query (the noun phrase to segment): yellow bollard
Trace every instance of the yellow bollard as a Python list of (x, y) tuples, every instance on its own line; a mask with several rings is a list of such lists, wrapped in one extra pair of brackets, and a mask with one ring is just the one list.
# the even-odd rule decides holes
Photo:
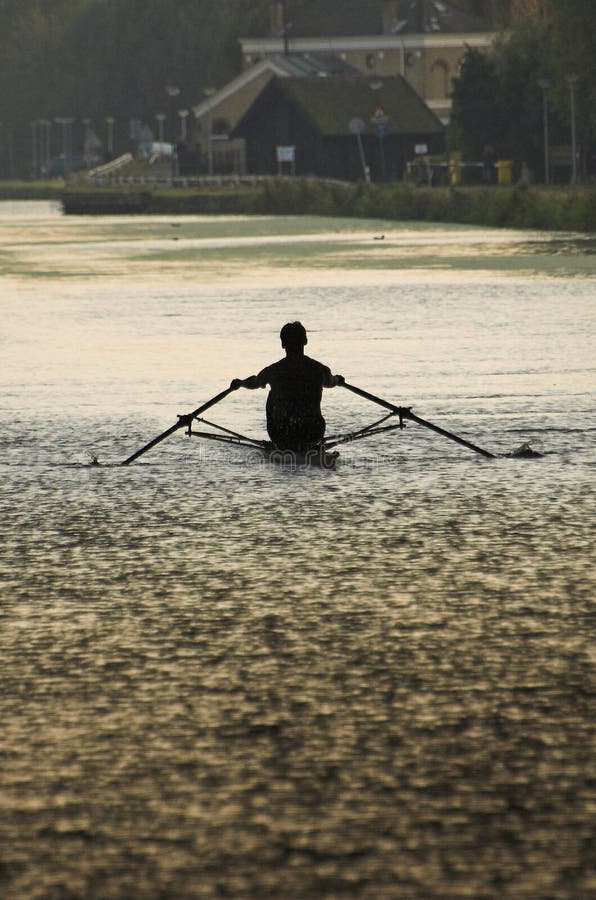
[(462, 170), (461, 165), (462, 155), (461, 151), (454, 151), (451, 156), (449, 162), (449, 178), (451, 186), (457, 186), (461, 184), (462, 180)]
[(512, 179), (512, 175), (513, 161), (509, 160), (500, 160), (496, 162), (495, 166), (497, 170), (497, 174), (498, 184), (504, 186), (511, 185)]

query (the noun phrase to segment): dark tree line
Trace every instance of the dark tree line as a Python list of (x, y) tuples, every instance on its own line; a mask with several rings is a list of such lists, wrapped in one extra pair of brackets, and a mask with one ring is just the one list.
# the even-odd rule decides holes
[[(64, 149), (74, 154), (82, 152), (86, 129), (91, 128), (106, 149), (108, 130), (111, 126), (114, 154), (128, 149), (131, 141), (130, 120), (145, 123), (156, 131), (156, 114), (166, 115), (165, 135), (170, 138), (177, 111), (199, 103), (206, 88), (221, 84), (238, 72), (240, 60), (237, 36), (265, 27), (269, 19), (269, 0), (75, 0), (0, 0), (0, 177), (31, 174), (32, 156), (46, 155), (46, 127), (53, 156)], [(180, 93), (174, 98), (168, 97), (165, 86), (176, 86)]]

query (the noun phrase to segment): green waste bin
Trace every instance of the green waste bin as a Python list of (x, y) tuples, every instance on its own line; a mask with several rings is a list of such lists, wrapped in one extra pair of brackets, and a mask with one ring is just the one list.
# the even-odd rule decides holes
[(498, 185), (511, 185), (512, 177), (513, 161), (509, 160), (498, 160), (495, 165), (497, 172)]

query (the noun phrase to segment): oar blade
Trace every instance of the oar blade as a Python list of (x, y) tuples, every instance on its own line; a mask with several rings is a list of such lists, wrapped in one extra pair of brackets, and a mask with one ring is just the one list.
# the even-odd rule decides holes
[(181, 427), (183, 423), (179, 421), (164, 432), (153, 439), (122, 462), (121, 465), (127, 465), (132, 462), (151, 449), (159, 443), (164, 440)]
[(495, 458), (495, 455), (483, 449), (461, 437), (438, 426), (414, 414), (409, 407), (399, 407), (362, 389), (344, 382), (343, 386), (350, 391), (383, 407), (392, 411), (401, 417), (399, 419), (408, 419), (470, 449), (487, 458)]
[(179, 416), (178, 421), (164, 432), (153, 439), (134, 453), (121, 463), (121, 465), (128, 465), (179, 429), (189, 424), (193, 418), (201, 414), (222, 400), (236, 388), (230, 386), (226, 389), (200, 406), (190, 414)]

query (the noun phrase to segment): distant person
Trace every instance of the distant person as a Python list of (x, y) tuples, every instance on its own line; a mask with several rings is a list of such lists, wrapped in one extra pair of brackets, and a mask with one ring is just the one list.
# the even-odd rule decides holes
[(287, 356), (256, 374), (244, 379), (235, 379), (230, 383), (233, 390), (243, 387), (250, 389), (270, 387), (266, 405), (267, 429), (270, 438), (275, 447), (281, 450), (304, 452), (317, 446), (324, 437), (326, 424), (321, 412), (322, 389), (344, 384), (343, 376), (333, 375), (328, 367), (304, 354), (304, 349), (307, 343), (306, 330), (300, 322), (291, 322), (282, 327), (279, 338)]
[(488, 143), (483, 147), (482, 158), (482, 176), (484, 184), (492, 184), (495, 180), (495, 171), (496, 155), (492, 144)]

